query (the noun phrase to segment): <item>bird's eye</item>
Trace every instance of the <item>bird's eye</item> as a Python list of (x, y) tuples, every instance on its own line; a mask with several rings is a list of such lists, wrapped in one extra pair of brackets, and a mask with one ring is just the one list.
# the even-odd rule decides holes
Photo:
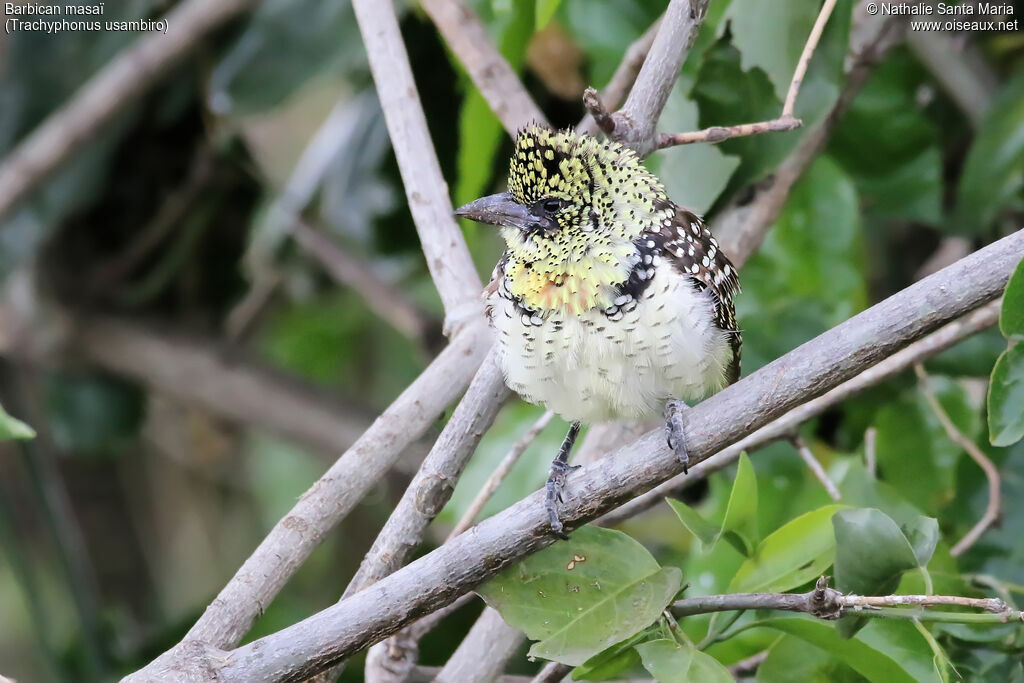
[(543, 201), (542, 206), (543, 210), (548, 214), (552, 214), (556, 212), (562, 208), (563, 204), (562, 200), (558, 199), (548, 199)]

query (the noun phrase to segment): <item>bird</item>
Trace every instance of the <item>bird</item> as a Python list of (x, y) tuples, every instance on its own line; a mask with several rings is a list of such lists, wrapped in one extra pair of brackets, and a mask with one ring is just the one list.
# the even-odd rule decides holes
[(531, 123), (518, 132), (509, 164), (507, 191), (478, 199), (455, 210), (457, 216), (498, 227), (506, 246), (483, 293), (487, 316), (496, 338), (501, 368), (508, 386), (528, 402), (546, 407), (571, 424), (553, 463), (546, 486), (545, 508), (552, 533), (567, 539), (558, 510), (570, 466), (567, 460), (582, 425), (617, 419), (640, 420), (665, 415), (667, 443), (686, 470), (688, 462), (682, 416), (689, 403), (701, 400), (739, 379), (742, 340), (735, 313), (734, 297), (739, 291), (738, 273), (700, 216), (673, 203), (659, 179), (647, 169), (633, 150), (612, 140)]

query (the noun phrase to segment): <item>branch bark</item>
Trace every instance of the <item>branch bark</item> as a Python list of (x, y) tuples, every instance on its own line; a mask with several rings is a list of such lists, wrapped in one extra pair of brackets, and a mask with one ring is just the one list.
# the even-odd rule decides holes
[[(835, 620), (853, 611), (862, 616), (900, 617), (899, 612), (906, 618), (925, 620), (1005, 623), (1009, 621), (1024, 621), (1024, 615), (1021, 611), (1013, 609), (1000, 599), (934, 595), (903, 595), (871, 596), (847, 595), (828, 587), (826, 577), (820, 577), (814, 590), (802, 594), (756, 593), (741, 593), (689, 598), (676, 601), (669, 610), (678, 618), (715, 612), (764, 609), (805, 613), (821, 619)], [(987, 615), (933, 612), (925, 610), (885, 610), (886, 607), (930, 607), (949, 606), (983, 610)]]
[(495, 48), (475, 12), (458, 0), (423, 0), (422, 5), (491, 108), (507, 132), (513, 137), (524, 127), (531, 122), (547, 124), (547, 120), (525, 89), (518, 77), (504, 58)]
[[(663, 499), (677, 495), (697, 481), (735, 462), (743, 451), (751, 452), (789, 435), (802, 424), (870, 387), (892, 378), (924, 359), (944, 351), (962, 340), (995, 324), (999, 315), (998, 301), (983, 307), (960, 320), (955, 321), (865, 370), (855, 377), (795, 409), (733, 444), (691, 469), (688, 475), (679, 475), (650, 490), (601, 518), (600, 523), (605, 526), (613, 526), (655, 505)], [(874, 448), (868, 442), (865, 447)]]
[(447, 187), (440, 169), (391, 0), (353, 0), (353, 7), (366, 48), (374, 80), (394, 149), (410, 209), (419, 234), (429, 270), (443, 302), (446, 314), (445, 330), (448, 335), (453, 334), (470, 321), (481, 317), (482, 305), (479, 296), (482, 286), (463, 236), (454, 218)]
[(612, 116), (614, 121), (613, 138), (634, 149), (641, 158), (645, 157), (656, 148), (655, 129), (685, 56), (705, 15), (709, 0), (671, 0), (658, 29), (653, 42), (634, 85), (623, 107)]
[(218, 2), (203, 0), (186, 0), (164, 17), (167, 27), (166, 33), (158, 31), (146, 34), (120, 53), (95, 75), (65, 104), (52, 114), (7, 155), (0, 166), (0, 221), (7, 217), (17, 204), (46, 179), (117, 114), (155, 84), (172, 66), (183, 58), (208, 34), (256, 4), (256, 0), (225, 0)]
[[(685, 419), (691, 462), (696, 464), (807, 400), (832, 388), (914, 340), (999, 296), (1024, 249), (1024, 231), (1018, 231), (882, 302), (807, 343), (688, 411)], [(516, 560), (554, 542), (547, 526), (541, 490), (372, 586), (295, 625), (235, 650), (218, 672), (221, 682), (261, 679), (290, 681), (301, 679), (386, 636), (430, 610), (441, 607)], [(680, 472), (680, 463), (668, 449), (661, 430), (655, 430), (613, 456), (576, 471), (567, 482), (562, 516), (570, 530)]]

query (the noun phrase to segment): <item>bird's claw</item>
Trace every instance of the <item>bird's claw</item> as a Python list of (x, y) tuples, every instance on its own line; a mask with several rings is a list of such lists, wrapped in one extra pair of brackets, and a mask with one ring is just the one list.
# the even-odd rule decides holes
[(669, 449), (674, 452), (683, 469), (684, 474), (688, 473), (689, 457), (686, 447), (682, 416), (687, 407), (684, 402), (677, 400), (667, 401), (665, 413), (666, 421), (666, 438)]
[(564, 531), (564, 527), (559, 517), (558, 504), (563, 500), (562, 495), (568, 473), (579, 468), (579, 465), (570, 465), (560, 460), (556, 460), (552, 462), (550, 474), (546, 484), (546, 500), (545, 505), (551, 529), (554, 534), (563, 540), (568, 540), (568, 536)]

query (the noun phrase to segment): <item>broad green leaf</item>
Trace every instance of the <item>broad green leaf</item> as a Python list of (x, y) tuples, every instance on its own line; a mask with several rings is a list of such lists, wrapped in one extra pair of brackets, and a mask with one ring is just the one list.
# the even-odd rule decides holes
[(997, 214), (1024, 186), (1024, 73), (1018, 73), (995, 98), (968, 153), (959, 185), (954, 229), (976, 232), (988, 227)]
[(828, 505), (795, 518), (765, 538), (757, 547), (753, 556), (745, 561), (731, 581), (728, 592), (783, 592), (804, 584), (820, 575), (833, 561), (836, 547), (831, 521), (833, 515), (846, 507), (841, 505)]
[(801, 639), (824, 650), (871, 681), (884, 681), (888, 683), (929, 683), (939, 680), (932, 666), (932, 652), (925, 641), (909, 622), (892, 622), (879, 628), (880, 619), (876, 620), (853, 638), (843, 639), (832, 625), (809, 618), (797, 617), (780, 617), (761, 621), (758, 625), (776, 629)]
[(622, 672), (640, 665), (641, 661), (635, 646), (651, 638), (653, 627), (638, 633), (627, 639), (615, 644), (590, 658), (585, 662), (574, 669), (572, 673), (572, 680), (580, 680), (601, 681), (609, 679), (618, 678)]
[(587, 526), (574, 532), (569, 541), (551, 546), (503, 572), (479, 588), (478, 592), (510, 624), (523, 630), (531, 639), (538, 640), (529, 651), (531, 655), (578, 666), (606, 648), (633, 635), (653, 622), (674, 597), (681, 584), (681, 572), (675, 567), (662, 568), (640, 544), (621, 532)]
[(561, 0), (536, 0), (535, 9), (535, 30), (540, 30), (546, 27), (554, 15), (558, 8)]
[(918, 567), (926, 567), (930, 561), (938, 544), (940, 533), (937, 519), (924, 516), (917, 516), (916, 518), (900, 525), (901, 530), (913, 549)]
[(1020, 440), (1024, 435), (1024, 343), (1016, 342), (999, 357), (992, 372), (988, 393), (988, 418), (990, 441), (994, 446), (1007, 446)]
[(721, 533), (721, 527), (707, 520), (698, 512), (684, 502), (666, 497), (666, 500), (684, 526), (695, 536), (699, 539), (706, 549), (712, 548), (717, 541)]
[(848, 509), (837, 512), (833, 518), (836, 545), (835, 566), (835, 584), (839, 591), (864, 595), (886, 595), (896, 588), (903, 572), (919, 565), (910, 542), (892, 519), (877, 509)]
[(746, 556), (750, 555), (758, 539), (757, 530), (757, 483), (753, 468), (747, 455), (743, 453), (740, 458), (736, 477), (733, 484), (722, 524), (720, 526), (708, 521), (699, 513), (681, 501), (670, 499), (666, 499), (684, 526), (699, 539), (707, 550), (711, 550), (721, 537), (726, 539), (737, 551)]
[(771, 646), (765, 659), (757, 668), (756, 679), (757, 683), (791, 683), (796, 680), (805, 683), (860, 683), (863, 679), (840, 660), (825, 650), (810, 644), (794, 636), (784, 635)]
[(685, 646), (668, 639), (660, 639), (647, 642), (636, 646), (645, 668), (661, 683), (732, 683), (734, 679), (727, 669), (713, 657), (697, 650), (692, 646)]
[(0, 405), (0, 442), (11, 440), (23, 440), (35, 438), (36, 432), (27, 424), (10, 415)]
[[(739, 551), (748, 557), (759, 540), (757, 513), (758, 501), (756, 476), (748, 455), (744, 452), (740, 455), (737, 472), (722, 525), (722, 531)], [(736, 542), (732, 535), (738, 536), (741, 543)]]
[[(898, 586), (904, 571), (918, 567), (918, 560), (910, 542), (893, 520), (878, 509), (848, 509), (837, 512), (833, 518), (836, 546), (834, 568), (836, 588), (842, 592), (863, 595), (888, 595)], [(839, 632), (847, 638), (864, 625), (863, 618), (846, 618), (837, 625)], [(930, 541), (931, 548), (923, 547), (921, 554), (934, 549), (934, 542)], [(921, 523), (916, 526), (923, 529), (927, 524)], [(927, 540), (922, 542), (922, 547), (930, 544)]]
[(1003, 296), (1003, 302), (1001, 306), (1000, 323), (1000, 330), (1005, 338), (1024, 342), (1024, 259), (1017, 266), (1008, 283)]

